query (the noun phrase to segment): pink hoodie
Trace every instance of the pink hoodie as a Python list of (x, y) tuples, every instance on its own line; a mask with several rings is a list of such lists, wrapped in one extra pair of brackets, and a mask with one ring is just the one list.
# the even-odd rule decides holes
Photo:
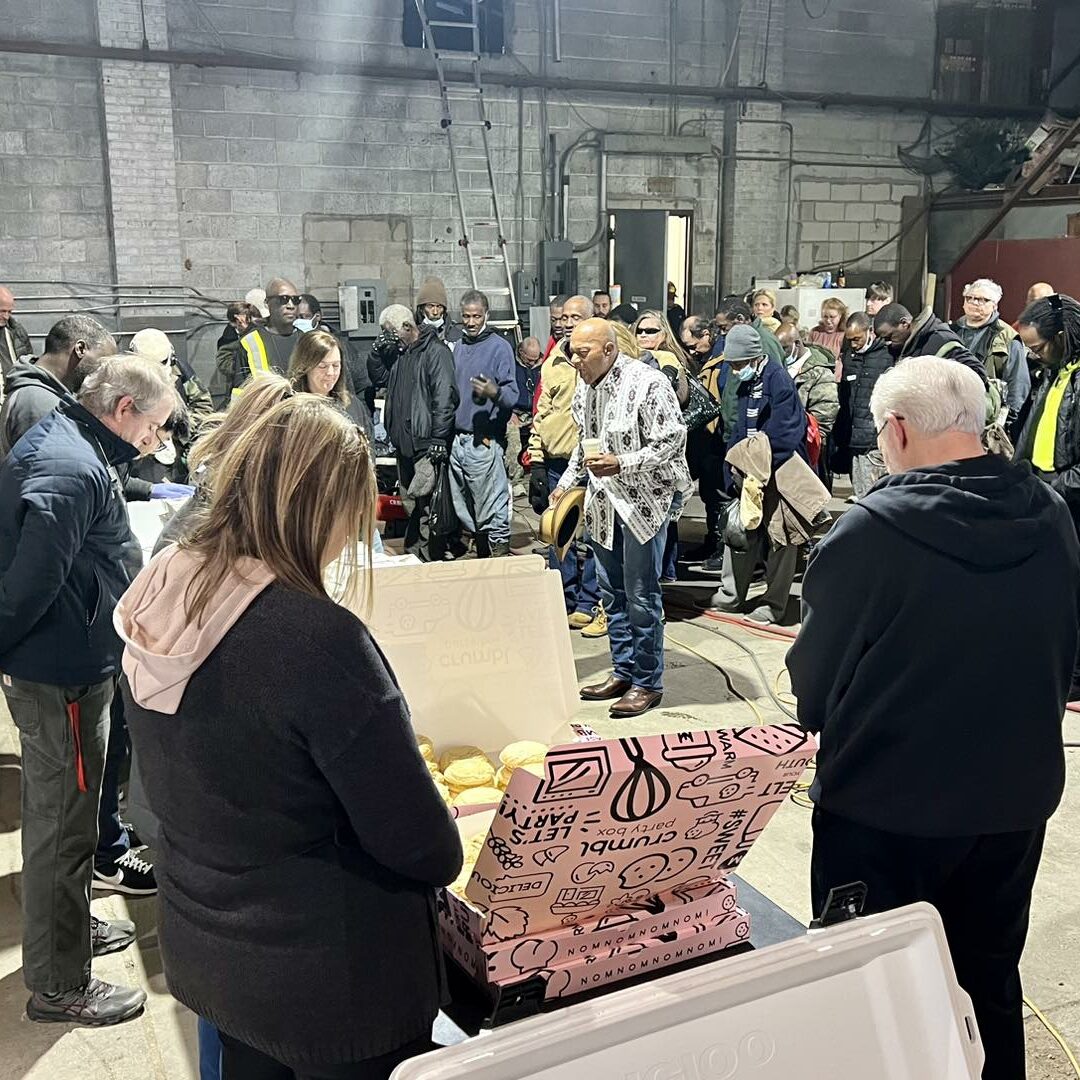
[(201, 624), (190, 623), (186, 615), (186, 592), (200, 561), (185, 550), (173, 545), (158, 553), (136, 577), (114, 610), (114, 626), (125, 645), (122, 665), (135, 701), (143, 708), (172, 715), (178, 710), (188, 681), (259, 594), (274, 580), (274, 576), (260, 560), (243, 557), (222, 583), (205, 610)]

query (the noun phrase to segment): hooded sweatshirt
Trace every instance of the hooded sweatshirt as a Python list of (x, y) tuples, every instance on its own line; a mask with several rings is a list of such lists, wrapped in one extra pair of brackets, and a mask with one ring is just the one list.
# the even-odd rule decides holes
[(6, 457), (20, 437), (40, 420), (51, 412), (62, 399), (73, 400), (69, 390), (57, 378), (33, 361), (20, 361), (13, 365), (4, 378), (5, 398), (0, 415), (0, 460)]
[(811, 556), (803, 584), (803, 627), (787, 658), (802, 727), (821, 734), (813, 798), (823, 810), (879, 830), (924, 837), (967, 836), (1026, 830), (1042, 825), (1057, 807), (1065, 781), (1061, 721), (1070, 685), (1080, 621), (1080, 547), (1065, 502), (1034, 477), (1029, 466), (988, 455), (888, 476), (839, 520)]
[(282, 585), (256, 560), (245, 560), (212, 597), (201, 627), (185, 626), (183, 601), (198, 562), (184, 549), (166, 548), (140, 574), (120, 603), (115, 624), (125, 643), (124, 709), (150, 808), (161, 822), (158, 838), (159, 934), (170, 993), (220, 1030), (307, 1075), (309, 1063), (355, 1062), (387, 1053), (429, 1033), (445, 989), (437, 937), (434, 887), (454, 880), (463, 859), (457, 830), (419, 754), (406, 703), (384, 657), (359, 619), (335, 603)]

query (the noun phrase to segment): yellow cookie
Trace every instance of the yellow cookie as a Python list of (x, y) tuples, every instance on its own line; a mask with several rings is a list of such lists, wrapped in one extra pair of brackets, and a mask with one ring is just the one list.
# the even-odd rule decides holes
[(442, 774), (437, 763), (428, 759), (424, 759), (426, 765), (430, 773), (434, 777), (441, 778)]
[(453, 805), (458, 808), (470, 806), (493, 804), (501, 801), (503, 792), (494, 787), (485, 786), (466, 789), (462, 791), (453, 798)]
[(469, 757), (453, 761), (443, 770), (446, 781), (450, 787), (461, 789), (483, 786), (492, 786), (495, 776), (495, 770), (486, 757), (478, 758)]
[(547, 752), (548, 748), (545, 744), (534, 741), (520, 741), (506, 745), (500, 755), (500, 763), (512, 769), (534, 763), (542, 763)]
[(452, 747), (444, 752), (439, 759), (440, 769), (445, 773), (449, 765), (456, 761), (473, 758), (487, 761), (486, 754), (476, 746), (462, 746)]
[[(496, 775), (496, 784), (500, 789), (505, 790), (515, 769), (502, 765)], [(543, 778), (544, 774), (543, 765), (538, 763), (528, 763), (520, 767), (526, 771), (539, 778)]]
[(425, 735), (417, 733), (416, 738), (417, 744), (422, 757), (429, 762), (436, 762), (433, 743), (431, 739)]

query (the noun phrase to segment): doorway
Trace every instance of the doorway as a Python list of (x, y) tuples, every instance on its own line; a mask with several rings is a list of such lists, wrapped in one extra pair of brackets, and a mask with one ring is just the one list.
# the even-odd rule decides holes
[(653, 309), (664, 312), (667, 308), (667, 282), (675, 284), (677, 299), (686, 308), (692, 258), (693, 213), (686, 210), (617, 210), (609, 211), (609, 234), (608, 263), (611, 282), (621, 287), (622, 302), (632, 304), (640, 310)]

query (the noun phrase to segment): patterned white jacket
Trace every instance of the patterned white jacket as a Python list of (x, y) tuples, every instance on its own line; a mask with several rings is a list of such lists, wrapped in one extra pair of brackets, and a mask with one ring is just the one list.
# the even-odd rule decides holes
[[(558, 486), (564, 491), (589, 476), (585, 507), (586, 527), (594, 541), (610, 551), (613, 547), (615, 514), (640, 543), (646, 543), (667, 525), (676, 492), (684, 503), (692, 486), (685, 455), (687, 433), (677, 398), (666, 375), (646, 364), (620, 353), (606, 376), (593, 386), (579, 381), (571, 406), (581, 436)], [(582, 439), (599, 438), (602, 452), (617, 455), (621, 469), (617, 475), (599, 478), (586, 473)]]

